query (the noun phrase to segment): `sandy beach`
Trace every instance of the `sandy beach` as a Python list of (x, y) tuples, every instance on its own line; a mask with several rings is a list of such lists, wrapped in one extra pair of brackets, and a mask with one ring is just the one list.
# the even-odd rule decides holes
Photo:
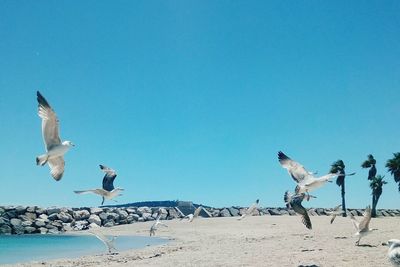
[[(370, 227), (378, 229), (362, 239), (359, 247), (354, 244), (357, 239), (353, 234), (355, 232), (349, 218), (337, 218), (333, 224), (329, 224), (330, 216), (312, 216), (313, 230), (308, 230), (302, 225), (300, 216), (253, 216), (239, 222), (236, 218), (200, 218), (191, 222), (176, 220), (166, 221), (168, 228), (160, 228), (155, 236), (164, 237), (171, 240), (168, 244), (136, 250), (123, 251), (116, 255), (101, 255), (87, 256), (76, 259), (62, 259), (45, 262), (35, 262), (8, 266), (391, 266), (386, 257), (387, 247), (381, 244), (391, 238), (399, 238), (400, 217), (372, 219)], [(103, 233), (109, 235), (147, 235), (152, 222), (146, 222), (100, 229)]]

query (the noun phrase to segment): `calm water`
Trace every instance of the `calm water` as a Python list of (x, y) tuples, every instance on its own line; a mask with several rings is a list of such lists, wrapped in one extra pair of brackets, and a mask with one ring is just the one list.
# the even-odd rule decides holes
[[(8, 236), (0, 235), (0, 264), (27, 262), (28, 261), (41, 261), (60, 258), (71, 258), (89, 255), (107, 253), (107, 249), (103, 243), (94, 236), (68, 235), (38, 235)], [(168, 240), (155, 237), (121, 236), (115, 240), (115, 248), (120, 251), (129, 249), (142, 248), (148, 245), (157, 245), (166, 243)]]

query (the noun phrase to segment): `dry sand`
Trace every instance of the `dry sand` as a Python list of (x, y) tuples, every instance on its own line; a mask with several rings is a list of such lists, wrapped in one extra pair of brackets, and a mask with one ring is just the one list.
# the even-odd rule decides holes
[[(87, 256), (76, 259), (62, 259), (45, 262), (24, 264), (19, 266), (164, 266), (366, 266), (391, 266), (387, 259), (387, 247), (381, 244), (392, 238), (400, 238), (400, 217), (387, 217), (372, 219), (369, 227), (378, 229), (362, 239), (359, 246), (355, 246), (354, 230), (349, 218), (338, 217), (331, 226), (329, 216), (312, 216), (313, 230), (306, 229), (302, 223), (300, 216), (253, 216), (238, 222), (237, 217), (223, 218), (195, 219), (192, 223), (177, 220), (167, 221), (169, 228), (161, 228), (156, 232), (156, 236), (172, 239), (168, 244), (136, 250), (123, 251), (116, 255), (103, 255)], [(152, 222), (146, 222), (100, 229), (105, 235), (147, 235)]]

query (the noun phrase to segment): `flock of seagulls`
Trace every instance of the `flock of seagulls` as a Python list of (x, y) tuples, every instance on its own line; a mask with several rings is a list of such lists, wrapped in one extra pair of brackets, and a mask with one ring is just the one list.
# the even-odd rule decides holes
[[(71, 141), (61, 141), (59, 133), (59, 121), (57, 115), (48, 102), (38, 90), (37, 92), (38, 110), (38, 114), (42, 121), (42, 134), (46, 152), (36, 157), (36, 164), (42, 166), (47, 163), (50, 169), (51, 176), (58, 182), (63, 176), (65, 167), (64, 154), (68, 152), (74, 145)], [(286, 191), (284, 195), (284, 201), (286, 205), (302, 216), (302, 222), (308, 229), (312, 229), (312, 224), (306, 208), (301, 204), (305, 198), (308, 201), (315, 197), (308, 193), (321, 187), (330, 182), (332, 178), (340, 176), (350, 176), (356, 173), (347, 174), (329, 173), (320, 177), (315, 177), (316, 173), (310, 172), (305, 169), (303, 165), (293, 160), (281, 151), (278, 151), (278, 157), (279, 162), (283, 168), (285, 168), (296, 183), (294, 194)], [(102, 196), (101, 206), (104, 204), (105, 199), (111, 200), (120, 195), (124, 189), (119, 187), (115, 188), (113, 183), (117, 175), (115, 170), (100, 164), (100, 169), (105, 173), (102, 184), (102, 188), (73, 191), (77, 194), (83, 194), (92, 193)], [(365, 236), (375, 229), (370, 229), (369, 224), (371, 220), (371, 208), (368, 206), (365, 210), (362, 220), (359, 222), (350, 214), (350, 218), (356, 230), (355, 235), (359, 237), (355, 245), (359, 245), (361, 238)], [(388, 240), (389, 251), (388, 255), (391, 262), (396, 266), (400, 266), (400, 240), (394, 239)], [(106, 245), (110, 254), (115, 250), (114, 242), (116, 237), (109, 239), (100, 233), (88, 232), (94, 235)], [(159, 226), (169, 227), (160, 221), (161, 213), (160, 211), (158, 217), (150, 229), (150, 236), (154, 235)], [(258, 208), (259, 200), (257, 199), (238, 220), (241, 220), (250, 215)], [(336, 217), (344, 212), (341, 208), (340, 204), (331, 211), (331, 225)], [(202, 209), (200, 205), (195, 212), (184, 217), (190, 222), (197, 218)], [(370, 172), (376, 171), (376, 169), (371, 168)], [(369, 176), (374, 175), (369, 172)]]

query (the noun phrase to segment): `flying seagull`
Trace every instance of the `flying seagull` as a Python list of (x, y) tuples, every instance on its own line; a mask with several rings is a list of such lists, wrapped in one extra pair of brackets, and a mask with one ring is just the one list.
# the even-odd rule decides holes
[(194, 219), (198, 217), (200, 213), (203, 208), (204, 207), (200, 206), (197, 208), (196, 209), (193, 214), (189, 214), (182, 218), (181, 220), (187, 218), (189, 222), (192, 222)]
[(327, 214), (332, 216), (331, 220), (330, 221), (331, 225), (333, 223), (336, 217), (337, 216), (342, 214), (343, 213), (342, 208), (341, 210), (342, 205), (339, 205), (337, 206), (331, 211), (326, 212)]
[(337, 173), (330, 173), (326, 175), (322, 176), (318, 178), (313, 175), (313, 173), (307, 171), (302, 165), (297, 162), (293, 160), (283, 153), (284, 152), (278, 151), (278, 157), (279, 161), (282, 167), (288, 170), (288, 172), (297, 184), (295, 191), (297, 193), (308, 193), (322, 186), (328, 182), (332, 182), (329, 180), (336, 176), (350, 176), (356, 174), (354, 173), (344, 175)]
[(103, 200), (101, 204), (102, 206), (104, 202), (104, 199), (111, 200), (116, 197), (119, 196), (121, 196), (120, 192), (124, 190), (123, 188), (118, 188), (118, 187), (110, 191), (108, 191), (101, 188), (102, 189), (93, 189), (83, 190), (79, 190), (73, 191), (77, 194), (84, 194), (93, 193), (99, 195), (103, 197)]
[(154, 236), (156, 231), (157, 230), (159, 225), (166, 227), (167, 227), (169, 226), (165, 224), (161, 222), (160, 223), (161, 213), (158, 214), (160, 215), (158, 215), (156, 220), (152, 226), (151, 225), (150, 232), (150, 236)]
[(302, 206), (302, 202), (305, 198), (307, 201), (312, 197), (316, 198), (315, 197), (310, 195), (306, 195), (305, 193), (298, 193), (293, 195), (288, 191), (286, 191), (284, 195), (284, 200), (285, 202), (287, 207), (290, 208), (290, 207), (297, 213), (301, 215), (302, 215), (302, 222), (308, 229), (312, 229), (312, 226), (311, 221), (306, 209)]
[(258, 198), (255, 203), (246, 210), (244, 214), (243, 213), (239, 219), (238, 217), (238, 220), (242, 220), (243, 219), (247, 216), (250, 215), (250, 217), (257, 208), (258, 208), (259, 200)]
[(99, 165), (101, 170), (105, 172), (105, 175), (102, 182), (102, 188), (77, 191), (73, 191), (77, 194), (82, 194), (93, 193), (102, 196), (102, 201), (101, 205), (103, 205), (105, 200), (106, 199), (110, 200), (116, 197), (122, 195), (119, 193), (125, 189), (121, 188), (114, 188), (114, 187), (113, 183), (117, 175), (115, 171), (115, 170), (112, 169), (103, 165)]
[[(102, 186), (103, 189), (110, 192), (115, 189), (113, 183), (115, 179), (117, 176), (116, 171), (110, 168), (103, 165), (99, 165), (101, 170), (104, 172), (105, 172), (105, 176), (103, 177)], [(104, 195), (103, 197), (102, 206), (104, 202)]]
[(372, 231), (377, 229), (369, 229), (369, 225), (371, 218), (371, 210), (370, 206), (366, 206), (368, 207), (365, 209), (363, 217), (361, 221), (359, 223), (352, 214), (350, 214), (350, 218), (357, 232), (354, 235), (359, 237), (355, 244), (358, 246), (362, 237), (365, 236), (371, 232)]
[(388, 255), (389, 259), (393, 266), (400, 266), (400, 240), (396, 239), (390, 239), (386, 245), (389, 246), (388, 253)]
[(63, 156), (74, 144), (70, 141), (65, 141), (61, 142), (59, 135), (59, 121), (56, 114), (47, 101), (40, 93), (41, 92), (37, 91), (38, 110), (38, 114), (42, 121), (42, 134), (45, 145), (46, 153), (37, 157), (36, 158), (36, 164), (42, 166), (48, 163), (52, 177), (58, 182), (62, 177), (64, 172), (64, 168), (65, 164)]
[(87, 232), (93, 235), (101, 241), (102, 241), (105, 246), (107, 247), (109, 255), (110, 254), (116, 254), (115, 242), (116, 236), (114, 236), (110, 239), (103, 235), (103, 234), (90, 231)]

